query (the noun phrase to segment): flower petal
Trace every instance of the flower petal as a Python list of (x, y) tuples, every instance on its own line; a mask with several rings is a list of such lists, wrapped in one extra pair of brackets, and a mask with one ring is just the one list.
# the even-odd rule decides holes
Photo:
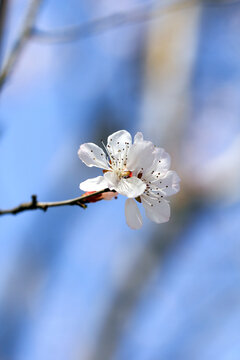
[(134, 138), (134, 143), (136, 143), (140, 141), (144, 141), (143, 138), (143, 134), (141, 132), (137, 132)]
[(92, 178), (85, 181), (81, 183), (80, 184), (79, 186), (81, 190), (86, 191), (99, 191), (108, 188), (108, 184), (105, 179), (104, 176), (97, 176), (99, 177)]
[(118, 185), (119, 179), (116, 173), (112, 171), (109, 171), (104, 174), (104, 178), (107, 184), (108, 184), (108, 188), (111, 190), (116, 190), (116, 189)]
[(134, 143), (130, 149), (128, 155), (127, 165), (127, 169), (135, 172), (137, 176), (138, 172), (142, 172), (142, 173), (151, 166), (155, 158), (153, 153), (154, 151), (154, 146), (152, 142), (148, 141), (139, 141), (135, 143)]
[(163, 176), (169, 170), (171, 163), (171, 159), (169, 154), (162, 148), (155, 148), (153, 153), (154, 159), (154, 160), (151, 165), (146, 171), (143, 175), (148, 181), (153, 181), (155, 178), (155, 180), (160, 177), (158, 176)]
[(121, 130), (114, 133), (108, 137), (107, 145), (118, 149), (123, 147), (123, 146), (127, 144), (131, 145), (132, 143), (132, 138), (130, 134), (130, 133), (125, 130)]
[(119, 194), (126, 196), (130, 198), (134, 198), (139, 196), (144, 192), (146, 188), (146, 184), (136, 177), (126, 178), (128, 179), (122, 178), (118, 179), (120, 178), (113, 172), (108, 172), (104, 173), (104, 177), (108, 183), (108, 187), (112, 190), (116, 190)]
[(142, 217), (138, 207), (134, 199), (127, 199), (125, 203), (125, 215), (127, 224), (130, 228), (135, 229), (140, 229), (142, 225)]
[(108, 137), (107, 147), (113, 166), (122, 168), (123, 166), (125, 167), (127, 159), (129, 148), (130, 148), (132, 144), (132, 140), (131, 136), (128, 132), (124, 130), (120, 130), (120, 131), (114, 133)]
[(160, 170), (165, 171), (169, 170), (169, 169), (171, 165), (171, 158), (169, 154), (162, 148), (156, 147), (154, 152), (157, 170), (159, 169)]
[(89, 167), (93, 167), (93, 166), (105, 169), (109, 169), (105, 153), (104, 152), (100, 147), (93, 143), (86, 143), (81, 145), (78, 151), (78, 155), (81, 160)]
[(148, 218), (154, 222), (159, 223), (163, 223), (169, 221), (170, 215), (170, 208), (169, 203), (165, 200), (161, 199), (161, 200), (152, 199), (145, 195), (142, 195), (141, 198), (142, 203), (145, 209), (146, 215)]
[(128, 179), (121, 178), (116, 189), (117, 192), (129, 198), (135, 198), (139, 196), (144, 192), (146, 188), (146, 184), (136, 177), (132, 177), (130, 178), (126, 178)]
[(163, 177), (151, 182), (151, 188), (156, 191), (160, 190), (162, 194), (166, 196), (170, 196), (177, 193), (180, 189), (180, 183), (179, 185), (180, 179), (178, 175), (175, 171), (168, 171), (166, 175)]

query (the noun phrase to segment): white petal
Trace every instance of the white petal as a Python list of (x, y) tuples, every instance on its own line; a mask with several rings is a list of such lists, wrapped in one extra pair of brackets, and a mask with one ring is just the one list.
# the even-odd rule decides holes
[(155, 200), (150, 199), (148, 196), (144, 195), (141, 198), (142, 203), (145, 209), (146, 214), (148, 218), (154, 222), (159, 223), (163, 223), (168, 221), (170, 217), (170, 208), (169, 203), (165, 200), (162, 199), (158, 201), (154, 199)]
[(169, 154), (162, 148), (155, 148), (155, 152), (154, 150), (156, 161), (157, 169), (162, 170), (162, 171), (165, 170), (165, 171), (169, 170), (171, 163), (171, 158)]
[(133, 229), (137, 229), (141, 228), (142, 224), (142, 217), (138, 207), (135, 200), (131, 199), (127, 199), (125, 203), (125, 213), (126, 221), (128, 226)]
[(129, 170), (136, 172), (136, 176), (139, 171), (143, 172), (151, 166), (155, 158), (153, 153), (154, 151), (154, 146), (152, 142), (148, 141), (140, 141), (138, 142), (133, 144), (129, 151), (128, 155), (127, 168)]
[(144, 192), (146, 188), (146, 184), (136, 177), (133, 176), (133, 177), (125, 179), (123, 178), (120, 180), (116, 189), (116, 191), (122, 195), (126, 196), (129, 198), (135, 198), (139, 196)]
[(80, 184), (80, 189), (84, 191), (99, 191), (108, 188), (108, 184), (103, 176), (97, 176), (99, 177), (92, 178), (85, 181), (81, 183)]
[(134, 198), (140, 196), (144, 192), (146, 188), (146, 184), (136, 177), (127, 178), (127, 179), (123, 178), (119, 179), (119, 177), (115, 174), (117, 173), (111, 172), (109, 171), (104, 174), (104, 178), (105, 178), (108, 184), (108, 186), (111, 190), (115, 190), (120, 194), (126, 196), (130, 198)]
[(132, 138), (130, 134), (125, 130), (121, 130), (114, 133), (108, 137), (107, 145), (118, 148), (122, 148), (126, 143), (130, 145), (132, 144)]
[(155, 191), (160, 190), (162, 194), (163, 194), (166, 196), (170, 196), (177, 193), (180, 189), (180, 183), (179, 185), (180, 179), (178, 175), (175, 171), (168, 171), (166, 175), (162, 178), (159, 178), (157, 181), (153, 181), (151, 184), (151, 188), (157, 190)]
[(104, 176), (105, 180), (108, 185), (108, 188), (111, 190), (116, 190), (116, 189), (118, 185), (119, 179), (115, 172), (111, 171), (109, 171), (104, 174)]
[[(171, 163), (171, 158), (169, 154), (162, 148), (155, 148), (153, 153), (154, 157), (154, 160), (151, 166), (146, 170), (148, 174), (144, 174), (144, 175), (146, 179), (146, 175), (150, 175), (151, 179), (153, 180), (157, 175), (160, 176), (164, 175), (169, 170)], [(154, 171), (154, 174), (151, 173)], [(151, 182), (150, 178), (147, 180), (150, 180)]]
[(81, 160), (88, 166), (91, 167), (95, 166), (100, 168), (107, 169), (109, 168), (107, 161), (106, 156), (103, 150), (99, 147), (93, 143), (86, 143), (81, 145), (78, 151), (78, 155)]
[(119, 130), (121, 131), (116, 132), (108, 137), (107, 148), (111, 158), (113, 166), (122, 168), (125, 167), (126, 162), (129, 149), (130, 148), (132, 144), (132, 140), (131, 136), (128, 132), (124, 130)]
[(136, 143), (140, 141), (143, 141), (143, 134), (141, 132), (137, 132), (134, 138), (134, 143)]

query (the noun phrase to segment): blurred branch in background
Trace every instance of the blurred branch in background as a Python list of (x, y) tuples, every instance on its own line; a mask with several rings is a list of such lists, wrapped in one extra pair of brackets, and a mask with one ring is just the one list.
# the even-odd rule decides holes
[[(3, 58), (4, 39), (4, 35), (6, 24), (7, 13), (8, 7), (8, 0), (0, 0), (0, 69), (1, 69)], [(2, 130), (1, 118), (0, 120), (0, 138), (2, 137), (3, 129)]]
[[(3, 65), (0, 75), (0, 90), (1, 90), (7, 78), (13, 69), (13, 68), (21, 54), (26, 43), (30, 37), (31, 35), (32, 28), (34, 23), (40, 6), (42, 2), (42, 0), (33, 0), (30, 4), (28, 10), (18, 37), (11, 51), (4, 64)], [(1, 42), (1, 40), (3, 36), (1, 36), (0, 40)]]
[(0, 69), (1, 67), (2, 62), (3, 54), (2, 56), (3, 50), (3, 41), (4, 43), (3, 36), (6, 22), (7, 6), (7, 0), (0, 0)]
[[(27, 41), (31, 38), (38, 41), (56, 43), (66, 42), (78, 40), (85, 37), (102, 33), (121, 26), (132, 25), (148, 21), (153, 20), (171, 11), (176, 11), (185, 9), (186, 7), (193, 6), (196, 4), (194, 0), (176, 0), (169, 3), (162, 3), (162, 5), (157, 7), (157, 11), (153, 13), (151, 10), (152, 2), (144, 6), (135, 8), (127, 12), (117, 13), (93, 20), (86, 23), (54, 31), (47, 31), (36, 28), (34, 24), (42, 0), (33, 0), (30, 5), (28, 10), (21, 30), (19, 36), (14, 45), (12, 50), (9, 55), (4, 64), (0, 74), (0, 91), (18, 59)], [(238, 0), (230, 0), (226, 1), (222, 0), (204, 0), (199, 2), (207, 6), (224, 5), (230, 5), (240, 1)], [(4, 9), (5, 7), (6, 0), (2, 0), (1, 5)], [(0, 28), (0, 35), (1, 33), (1, 26)], [(1, 35), (0, 44), (1, 44)]]
[[(4, 215), (9, 214), (15, 215), (19, 213), (24, 211), (35, 210), (40, 209), (46, 212), (48, 208), (52, 207), (67, 206), (71, 206), (76, 205), (81, 207), (85, 209), (87, 207), (85, 203), (95, 202), (103, 199), (107, 199), (107, 200), (113, 197), (117, 198), (116, 197), (116, 194), (114, 190), (105, 189), (97, 192), (87, 193), (79, 197), (73, 199), (55, 202), (39, 202), (37, 201), (37, 197), (36, 195), (32, 195), (32, 201), (25, 203), (23, 203), (16, 207), (11, 209), (5, 210), (0, 210), (0, 215)], [(109, 198), (108, 196), (104, 197), (103, 193), (111, 193)]]
[[(139, 6), (127, 12), (120, 12), (87, 22), (88, 23), (71, 26), (54, 31), (42, 30), (37, 28), (33, 28), (32, 35), (33, 39), (38, 41), (54, 43), (58, 43), (72, 41), (76, 41), (88, 36), (100, 34), (113, 29), (124, 26), (137, 24), (156, 19), (164, 15), (169, 12), (183, 10), (191, 6), (195, 6), (197, 1), (191, 0), (176, 0), (174, 1), (164, 2), (156, 7), (154, 13), (152, 10), (153, 1), (144, 6)], [(238, 0), (199, 0), (198, 2), (207, 6), (226, 5), (230, 5), (240, 1)], [(162, 13), (158, 11), (162, 9)]]
[[(135, 8), (131, 11), (113, 14), (82, 24), (51, 32), (38, 29), (34, 25), (37, 14), (42, 1), (43, 0), (33, 0), (30, 5), (28, 10), (19, 35), (11, 51), (4, 64), (0, 74), (0, 92), (13, 68), (21, 54), (26, 43), (31, 38), (47, 42), (67, 42), (81, 39), (83, 37), (105, 32), (114, 28), (130, 24), (135, 24), (150, 20), (155, 18), (151, 10), (152, 3), (145, 6)], [(174, 0), (171, 4), (166, 3), (161, 6), (161, 9), (168, 11), (181, 9), (192, 4), (193, 0), (188, 0), (184, 1)], [(159, 12), (156, 12), (157, 16), (155, 17), (159, 17)], [(179, 3), (179, 7), (175, 6)]]
[(129, 25), (133, 25), (156, 19), (168, 12), (180, 10), (184, 9), (195, 4), (195, 1), (191, 0), (175, 0), (167, 3), (165, 2), (158, 6), (156, 10), (162, 10), (162, 12), (157, 11), (153, 12), (152, 9), (153, 2), (151, 2), (146, 5), (136, 7), (129, 11), (115, 13), (88, 22), (84, 24), (75, 25), (53, 31), (43, 30), (37, 28), (33, 28), (32, 35), (33, 39), (38, 41), (54, 43), (59, 43), (79, 40), (88, 36), (100, 34), (116, 28)]

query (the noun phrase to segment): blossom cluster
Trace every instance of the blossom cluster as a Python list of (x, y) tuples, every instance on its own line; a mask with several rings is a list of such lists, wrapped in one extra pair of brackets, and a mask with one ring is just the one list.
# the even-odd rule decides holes
[(170, 170), (170, 156), (161, 148), (157, 147), (150, 141), (143, 140), (143, 134), (139, 132), (135, 135), (133, 143), (130, 133), (124, 130), (119, 130), (108, 137), (107, 144), (103, 149), (93, 143), (86, 143), (81, 145), (78, 153), (79, 157), (87, 166), (92, 167), (94, 166), (103, 169), (103, 175), (86, 180), (80, 184), (80, 189), (84, 191), (99, 191), (107, 188), (127, 197), (125, 205), (125, 214), (127, 224), (133, 229), (139, 229), (142, 225), (142, 217), (136, 202), (142, 203), (148, 218), (157, 223), (163, 223), (168, 221), (170, 217), (170, 207), (168, 197), (178, 192), (180, 179), (175, 171)]

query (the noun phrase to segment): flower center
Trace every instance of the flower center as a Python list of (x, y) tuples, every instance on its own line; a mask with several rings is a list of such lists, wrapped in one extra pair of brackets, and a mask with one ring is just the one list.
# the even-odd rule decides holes
[(130, 171), (124, 171), (121, 173), (121, 177), (125, 178), (126, 179), (132, 177), (132, 172)]
[(130, 146), (131, 145), (127, 142), (123, 143), (125, 144), (121, 144), (118, 141), (115, 145), (111, 144), (112, 139), (110, 139), (110, 141), (107, 145), (106, 147), (102, 140), (102, 143), (105, 150), (108, 162), (108, 164), (111, 170), (115, 173), (116, 173), (119, 178), (123, 178), (121, 177), (127, 178), (132, 176), (131, 172), (126, 170), (127, 163), (128, 157), (128, 153)]

